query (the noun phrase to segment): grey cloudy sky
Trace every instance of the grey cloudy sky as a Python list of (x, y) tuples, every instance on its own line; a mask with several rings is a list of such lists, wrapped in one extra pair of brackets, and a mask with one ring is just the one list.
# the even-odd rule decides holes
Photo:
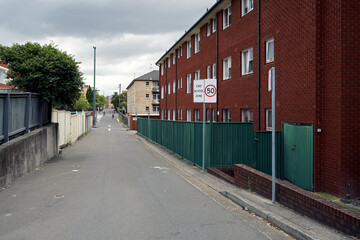
[(118, 86), (121, 82), (123, 91), (133, 78), (149, 72), (151, 68), (156, 69), (155, 63), (186, 31), (214, 4), (216, 0), (106, 0), (0, 0), (1, 11), (0, 30), (0, 44), (9, 46), (14, 43), (37, 42), (44, 44), (54, 42), (62, 50), (74, 55), (76, 60), (81, 62), (81, 70), (84, 74), (85, 83), (93, 86), (93, 46), (97, 46), (97, 64), (96, 85), (102, 94), (109, 95), (118, 90)]

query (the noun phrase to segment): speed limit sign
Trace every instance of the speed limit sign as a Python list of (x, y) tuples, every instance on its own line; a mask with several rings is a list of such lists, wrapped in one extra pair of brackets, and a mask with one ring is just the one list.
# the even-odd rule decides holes
[(205, 103), (216, 103), (217, 94), (216, 79), (205, 79), (205, 86), (204, 90), (205, 96)]

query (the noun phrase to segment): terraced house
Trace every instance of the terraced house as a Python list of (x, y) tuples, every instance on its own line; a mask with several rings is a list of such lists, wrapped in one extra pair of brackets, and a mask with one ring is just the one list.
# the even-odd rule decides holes
[(268, 89), (269, 68), (276, 67), (276, 130), (281, 130), (284, 135), (284, 158), (285, 178), (295, 183), (299, 174), (303, 174), (303, 162), (307, 162), (308, 186), (303, 188), (314, 191), (325, 191), (344, 198), (360, 197), (360, 133), (359, 129), (360, 95), (360, 46), (360, 1), (342, 0), (305, 0), (301, 1), (293, 0), (219, 0), (195, 23), (185, 33), (157, 62), (160, 72), (160, 117), (167, 120), (190, 121), (202, 121), (202, 103), (193, 103), (193, 79), (217, 78), (217, 103), (206, 104), (206, 121), (227, 122), (253, 122), (254, 130), (259, 131), (271, 130), (271, 93)]

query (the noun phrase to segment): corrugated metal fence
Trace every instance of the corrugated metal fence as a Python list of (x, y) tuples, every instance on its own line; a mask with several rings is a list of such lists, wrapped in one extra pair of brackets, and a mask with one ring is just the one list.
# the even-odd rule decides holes
[(22, 134), (27, 133), (32, 129), (39, 127), (50, 122), (51, 113), (50, 108), (50, 104), (42, 101), (39, 94), (29, 93), (0, 93), (0, 144), (6, 142), (15, 137)]
[[(206, 123), (205, 156), (205, 161), (206, 167), (223, 166), (232, 166), (240, 163), (255, 167), (259, 170), (271, 175), (271, 132), (254, 132), (252, 123)], [(144, 136), (165, 147), (198, 166), (202, 166), (202, 122), (194, 122), (174, 121), (158, 120), (138, 119), (138, 132)], [(277, 145), (276, 164), (277, 178), (283, 178), (281, 148), (281, 135), (278, 131), (276, 137)], [(150, 122), (150, 132), (148, 127)]]

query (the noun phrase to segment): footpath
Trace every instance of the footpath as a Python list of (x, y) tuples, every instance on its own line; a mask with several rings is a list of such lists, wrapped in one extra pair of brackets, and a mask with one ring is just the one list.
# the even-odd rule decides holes
[(200, 168), (194, 166), (190, 163), (172, 152), (161, 146), (136, 133), (136, 131), (128, 131), (133, 133), (142, 143), (154, 152), (158, 154), (168, 161), (168, 163), (176, 168), (181, 172), (180, 175), (185, 176), (201, 182), (209, 188), (214, 190), (223, 196), (231, 200), (242, 207), (242, 209), (267, 221), (271, 224), (297, 239), (357, 239), (353, 237), (346, 235), (316, 221), (301, 215), (300, 214), (277, 203), (273, 204), (270, 200), (229, 183), (208, 173), (203, 173)]

